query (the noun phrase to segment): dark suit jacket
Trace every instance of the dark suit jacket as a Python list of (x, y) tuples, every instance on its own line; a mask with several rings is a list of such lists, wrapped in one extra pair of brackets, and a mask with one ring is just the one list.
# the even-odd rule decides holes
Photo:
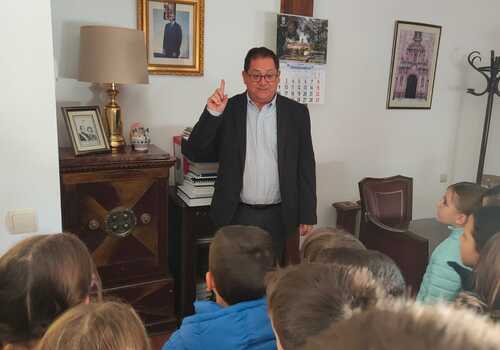
[[(246, 127), (247, 97), (246, 92), (233, 97), (229, 100), (225, 110), (221, 116), (217, 117), (212, 116), (206, 108), (194, 128), (188, 141), (183, 141), (182, 151), (191, 160), (196, 162), (219, 161), (218, 177), (210, 214), (216, 225), (221, 226), (230, 224), (240, 201), (240, 193), (242, 189), (246, 147)], [(283, 217), (288, 234), (293, 233), (299, 224), (316, 224), (316, 191), (315, 162), (310, 129), (310, 117), (307, 107), (283, 96), (278, 95), (276, 100), (277, 116), (277, 135), (278, 167)]]
[(176, 22), (171, 22), (166, 24), (164, 32), (163, 48), (165, 52), (165, 57), (175, 58), (179, 57), (180, 52), (180, 48), (182, 40), (182, 31), (180, 25)]

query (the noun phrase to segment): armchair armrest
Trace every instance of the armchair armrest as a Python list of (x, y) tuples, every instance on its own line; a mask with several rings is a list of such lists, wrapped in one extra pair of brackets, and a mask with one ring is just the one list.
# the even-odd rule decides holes
[(359, 238), (367, 248), (377, 250), (391, 257), (399, 267), (404, 277), (407, 284), (411, 289), (414, 295), (418, 290), (427, 266), (429, 254), (429, 243), (427, 239), (419, 236), (411, 231), (403, 230), (385, 225), (371, 215), (367, 213), (365, 217), (366, 221)]
[(424, 242), (428, 242), (427, 238), (422, 237), (407, 229), (402, 229), (386, 225), (378, 220), (377, 218), (372, 215), (366, 212), (366, 216), (368, 220), (379, 228), (390, 232), (401, 233), (417, 241)]

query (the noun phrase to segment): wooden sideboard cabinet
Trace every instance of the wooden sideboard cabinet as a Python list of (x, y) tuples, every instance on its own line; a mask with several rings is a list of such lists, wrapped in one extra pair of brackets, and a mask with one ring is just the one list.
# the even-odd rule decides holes
[(208, 270), (208, 254), (209, 246), (215, 232), (215, 227), (208, 214), (210, 206), (189, 207), (176, 195), (175, 188), (171, 188), (169, 195), (170, 204), (169, 207), (169, 230), (170, 234), (169, 255), (169, 259), (171, 268), (176, 280), (176, 304), (177, 314), (180, 321), (184, 317), (194, 313), (193, 302), (197, 299), (206, 299), (207, 295), (204, 292), (204, 282), (205, 274)]
[(76, 157), (71, 148), (60, 148), (61, 197), (63, 229), (76, 235), (86, 244), (93, 257), (102, 280), (104, 295), (117, 297), (131, 304), (141, 316), (150, 334), (172, 330), (176, 327), (175, 307), (175, 284), (168, 265), (168, 186), (169, 169), (176, 162), (172, 157), (157, 147), (151, 145), (148, 152), (134, 152), (127, 146), (123, 152), (88, 155)]

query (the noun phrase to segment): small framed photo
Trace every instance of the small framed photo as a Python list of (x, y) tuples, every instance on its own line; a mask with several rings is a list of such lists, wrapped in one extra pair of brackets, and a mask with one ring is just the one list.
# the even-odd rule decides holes
[(148, 71), (152, 74), (195, 75), (203, 75), (204, 10), (204, 0), (137, 0), (138, 14), (137, 12), (138, 29), (144, 31), (147, 49)]
[(412, 22), (396, 21), (395, 28), (387, 103), (387, 109), (430, 109), (432, 104), (433, 90), (442, 26)]
[(75, 155), (80, 155), (84, 154), (110, 151), (110, 147), (104, 126), (101, 118), (100, 111), (98, 106), (86, 106), (84, 107), (62, 107), (62, 111), (67, 127), (70, 138), (74, 149)]

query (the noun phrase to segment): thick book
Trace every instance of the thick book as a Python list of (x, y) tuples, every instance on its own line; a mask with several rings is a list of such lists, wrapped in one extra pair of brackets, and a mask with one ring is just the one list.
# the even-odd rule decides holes
[(182, 185), (178, 186), (178, 189), (185, 193), (188, 197), (193, 198), (200, 198), (209, 197), (213, 196), (214, 192), (214, 187), (212, 186), (201, 186), (199, 187), (191, 185), (186, 182)]
[(195, 162), (191, 161), (186, 157), (182, 153), (182, 139), (191, 128), (186, 128), (183, 133), (183, 135), (177, 135), (173, 137), (173, 144), (174, 156), (176, 160), (174, 175), (176, 185), (181, 185), (184, 181), (184, 176), (188, 174), (189, 171), (193, 172), (193, 176), (202, 178), (207, 177), (216, 177), (218, 169), (218, 162)]
[(193, 162), (187, 158), (187, 159), (189, 163), (189, 171), (192, 171), (193, 173), (202, 175), (207, 174), (217, 175), (218, 167), (219, 166), (217, 162), (209, 163), (201, 163)]
[(194, 182), (199, 181), (207, 181), (211, 180), (213, 181), (218, 177), (215, 175), (210, 175), (204, 174), (206, 175), (198, 174), (197, 174), (191, 171), (190, 171), (186, 174), (185, 178), (188, 178)]
[(211, 204), (212, 198), (213, 197), (201, 198), (190, 198), (180, 190), (177, 190), (177, 194), (186, 204), (187, 205), (191, 207), (200, 206), (207, 206)]
[(211, 187), (215, 186), (215, 180), (211, 179), (204, 180), (198, 181), (194, 181), (189, 178), (185, 177), (184, 182), (186, 184), (197, 187)]

